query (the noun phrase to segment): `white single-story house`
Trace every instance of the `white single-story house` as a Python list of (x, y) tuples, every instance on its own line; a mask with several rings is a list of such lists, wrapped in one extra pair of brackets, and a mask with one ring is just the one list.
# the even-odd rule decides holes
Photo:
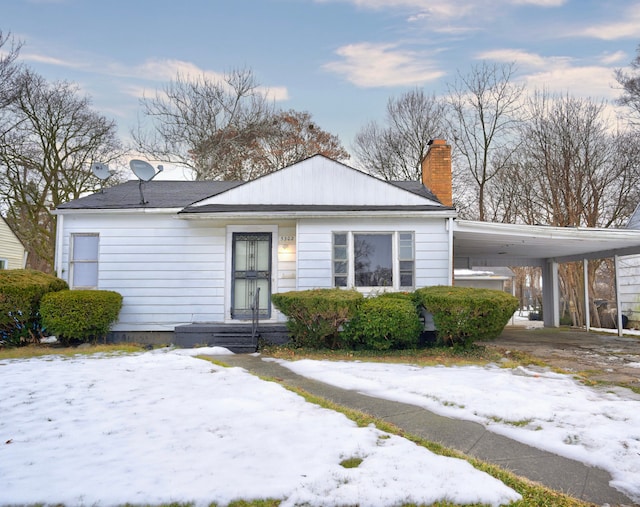
[[(343, 164), (318, 155), (252, 181), (244, 182), (199, 181), (130, 181), (57, 207), (56, 273), (74, 288), (93, 288), (116, 291), (123, 295), (123, 307), (113, 331), (120, 339), (141, 341), (150, 332), (167, 342), (216, 343), (210, 329), (237, 329), (240, 336), (257, 315), (260, 326), (281, 326), (286, 319), (271, 304), (272, 293), (317, 288), (353, 288), (369, 295), (384, 291), (409, 291), (424, 286), (453, 284), (454, 267), (541, 265), (546, 278), (545, 324), (556, 326), (557, 260), (628, 250), (640, 252), (640, 233), (599, 232), (459, 221), (451, 200), (451, 148), (445, 141), (435, 140), (423, 162), (423, 181), (384, 181)], [(255, 312), (251, 310), (257, 294), (260, 301)]]
[(23, 269), (26, 264), (27, 256), (25, 248), (14, 232), (9, 226), (4, 218), (0, 215), (0, 270), (9, 269)]

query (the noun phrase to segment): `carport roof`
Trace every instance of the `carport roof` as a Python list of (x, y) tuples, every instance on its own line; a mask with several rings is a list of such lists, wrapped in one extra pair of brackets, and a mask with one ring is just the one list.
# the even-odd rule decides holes
[(460, 220), (454, 220), (453, 236), (454, 240), (454, 264), (456, 268), (468, 268), (472, 266), (540, 266), (548, 260), (555, 260), (559, 263), (624, 255), (640, 254), (640, 231), (627, 229), (602, 229), (520, 225)]

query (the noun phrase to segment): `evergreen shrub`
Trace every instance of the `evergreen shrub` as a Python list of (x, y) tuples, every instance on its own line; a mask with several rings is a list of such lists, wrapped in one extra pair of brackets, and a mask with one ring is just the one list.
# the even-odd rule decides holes
[(388, 293), (377, 297), (372, 297), (364, 300), (360, 306), (354, 318), (345, 325), (344, 336), (346, 341), (352, 348), (373, 350), (406, 349), (417, 348), (423, 326), (410, 294), (396, 293)]
[(302, 291), (294, 291), (272, 295), (272, 301), (275, 307), (288, 317), (287, 325), (290, 335), (290, 343), (297, 347), (322, 348), (337, 348), (341, 347), (340, 332), (343, 325), (353, 317), (364, 298), (360, 293), (354, 290), (330, 289), (314, 289)]
[(36, 270), (16, 269), (0, 271), (0, 345), (7, 346), (19, 346), (39, 339), (43, 333), (39, 311), (41, 299), (48, 293), (69, 289), (65, 281), (54, 276)]
[(502, 291), (485, 289), (450, 286), (433, 286), (421, 288), (415, 291), (416, 299), (433, 315), (438, 343), (449, 345), (468, 346), (477, 340), (488, 340), (496, 338), (502, 331), (507, 323), (519, 306), (518, 299)]
[(122, 304), (122, 297), (118, 292), (97, 290), (66, 290), (48, 294), (41, 300), (40, 311), (43, 323), (49, 331), (57, 336), (58, 340), (67, 345), (76, 342), (87, 342), (105, 338), (112, 324), (117, 320)]

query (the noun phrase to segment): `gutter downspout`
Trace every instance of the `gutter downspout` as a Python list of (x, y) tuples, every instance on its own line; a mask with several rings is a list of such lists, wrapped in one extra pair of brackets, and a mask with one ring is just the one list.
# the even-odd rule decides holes
[(58, 278), (63, 278), (62, 273), (62, 255), (64, 232), (64, 215), (58, 214), (56, 220), (56, 242), (54, 262), (54, 273)]

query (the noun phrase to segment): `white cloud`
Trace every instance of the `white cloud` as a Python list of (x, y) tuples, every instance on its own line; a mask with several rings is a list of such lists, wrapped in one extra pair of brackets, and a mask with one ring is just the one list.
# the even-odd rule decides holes
[(518, 65), (523, 66), (542, 67), (548, 64), (548, 60), (537, 54), (518, 49), (498, 49), (482, 52), (477, 55), (477, 59), (490, 60), (509, 63), (514, 62)]
[(530, 89), (546, 89), (552, 92), (563, 93), (570, 92), (573, 96), (597, 98), (615, 99), (619, 93), (614, 87), (615, 81), (611, 68), (602, 66), (555, 66), (543, 71), (529, 74), (523, 77)]
[(568, 0), (512, 0), (511, 4), (512, 3), (516, 5), (531, 5), (541, 7), (560, 7), (565, 4)]
[(615, 51), (617, 52), (603, 54), (600, 58), (600, 60), (603, 64), (608, 65), (614, 64), (620, 62), (626, 62), (628, 58), (627, 54), (623, 51)]
[(438, 20), (462, 18), (469, 16), (479, 16), (494, 15), (500, 12), (501, 5), (529, 5), (541, 7), (559, 7), (565, 4), (568, 0), (450, 0), (446, 1), (438, 0), (315, 0), (320, 3), (324, 3), (340, 1), (352, 4), (360, 8), (376, 10), (397, 10), (402, 9), (415, 12), (409, 17), (410, 21), (427, 18), (434, 18)]
[(544, 89), (558, 93), (564, 93), (569, 92), (573, 95), (583, 97), (615, 99), (618, 93), (614, 88), (615, 80), (611, 65), (627, 56), (621, 51), (592, 59), (602, 64), (581, 65), (575, 59), (564, 56), (554, 56), (546, 57), (538, 54), (517, 49), (506, 48), (482, 52), (477, 55), (477, 59), (491, 60), (499, 62), (515, 62), (519, 73), (519, 79), (525, 83), (529, 89)]
[(55, 66), (67, 68), (79, 69), (86, 66), (86, 64), (82, 62), (69, 60), (65, 60), (47, 55), (35, 53), (28, 53), (22, 52), (19, 57), (23, 61)]
[(344, 46), (336, 51), (341, 60), (328, 63), (323, 67), (328, 71), (342, 75), (349, 81), (357, 86), (365, 88), (417, 85), (432, 81), (444, 75), (444, 71), (435, 68), (434, 64), (423, 54), (413, 51), (399, 49), (397, 44), (356, 43)]
[(573, 35), (583, 36), (606, 40), (614, 40), (626, 38), (636, 38), (640, 37), (640, 5), (636, 5), (628, 9), (624, 17), (624, 21), (608, 23), (604, 23), (588, 27), (573, 33)]

